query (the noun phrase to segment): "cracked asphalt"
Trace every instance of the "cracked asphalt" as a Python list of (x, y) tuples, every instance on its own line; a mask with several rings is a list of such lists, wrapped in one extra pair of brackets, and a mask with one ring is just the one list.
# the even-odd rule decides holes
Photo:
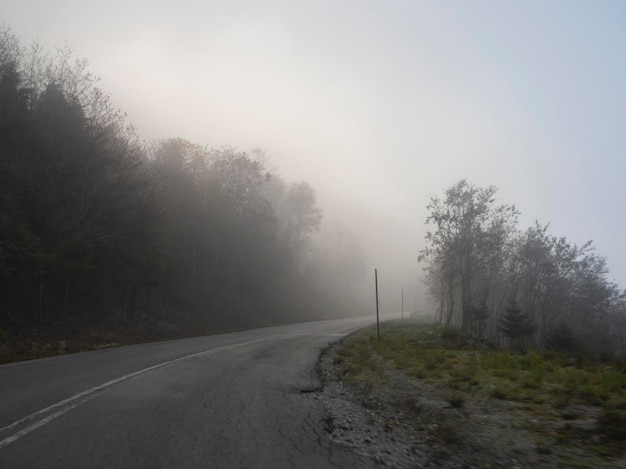
[(281, 326), (237, 333), (126, 347), (0, 366), (0, 468), (322, 468), (373, 468), (371, 460), (331, 441), (325, 431), (325, 407), (317, 392), (322, 387), (315, 370), (320, 349), (345, 334), (372, 322), (371, 317)]

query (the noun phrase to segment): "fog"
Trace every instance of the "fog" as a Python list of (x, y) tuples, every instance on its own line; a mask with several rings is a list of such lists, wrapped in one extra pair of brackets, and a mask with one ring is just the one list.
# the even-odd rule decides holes
[(625, 168), (626, 68), (626, 5), (621, 2), (415, 2), (340, 2), (234, 1), (125, 2), (21, 1), (0, 6), (0, 19), (26, 43), (36, 40), (52, 48), (65, 45), (90, 62), (90, 70), (101, 78), (100, 84), (145, 140), (177, 136), (215, 149), (230, 144), (245, 152), (258, 147), (265, 149), (281, 174), (291, 181), (307, 180), (316, 190), (327, 228), (338, 222), (348, 227), (364, 249), (367, 267), (361, 295), (373, 305), (374, 268), (378, 268), (383, 311), (399, 311), (401, 290), (405, 295), (405, 310), (425, 307), (417, 256), (424, 243), (427, 197), (440, 194), (463, 176), (478, 185), (497, 185), (501, 201), (514, 204), (522, 211), (521, 226), (550, 223), (552, 232), (580, 244), (592, 238), (618, 284), (626, 285), (626, 255), (621, 240), (626, 224), (622, 211), (626, 201)]

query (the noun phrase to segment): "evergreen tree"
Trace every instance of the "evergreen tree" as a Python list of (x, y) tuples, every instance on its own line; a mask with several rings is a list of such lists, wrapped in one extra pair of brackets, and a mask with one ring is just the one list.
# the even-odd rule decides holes
[(501, 320), (499, 327), (504, 336), (508, 338), (512, 346), (519, 345), (525, 345), (525, 341), (531, 337), (536, 330), (536, 326), (528, 315), (526, 315), (518, 304), (514, 299), (509, 299), (507, 306), (506, 311)]

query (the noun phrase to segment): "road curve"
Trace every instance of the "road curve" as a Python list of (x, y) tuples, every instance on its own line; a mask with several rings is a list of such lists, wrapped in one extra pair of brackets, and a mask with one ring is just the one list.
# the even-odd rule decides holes
[(117, 348), (0, 366), (0, 468), (284, 468), (361, 468), (371, 466), (369, 461), (331, 443), (323, 432), (324, 407), (312, 391), (320, 387), (314, 368), (320, 349), (348, 332), (373, 322), (370, 317), (305, 323), (211, 336)]

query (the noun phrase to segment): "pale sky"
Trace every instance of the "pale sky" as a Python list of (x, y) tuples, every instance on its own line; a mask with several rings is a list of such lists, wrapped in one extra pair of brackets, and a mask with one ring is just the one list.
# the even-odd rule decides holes
[(515, 204), (522, 212), (520, 229), (535, 222), (551, 223), (551, 232), (580, 245), (592, 238), (599, 253), (608, 259), (610, 277), (626, 288), (626, 251), (624, 247), (626, 186), (626, 1), (531, 1), (369, 1), (365, 0), (273, 1), (162, 1), (6, 0), (0, 3), (0, 19), (26, 44), (37, 39), (51, 48), (68, 46), (88, 61), (102, 88), (127, 115), (143, 138), (180, 137), (213, 147), (232, 144), (245, 152), (257, 146), (267, 149), (280, 173), (294, 181), (305, 179), (314, 186), (329, 219), (354, 214), (359, 218), (346, 220), (366, 246), (370, 265), (388, 273), (389, 292), (405, 288), (409, 297), (421, 270), (415, 259), (423, 244), (425, 209), (429, 195), (440, 195), (463, 176), (480, 186), (498, 185), (500, 201)]

